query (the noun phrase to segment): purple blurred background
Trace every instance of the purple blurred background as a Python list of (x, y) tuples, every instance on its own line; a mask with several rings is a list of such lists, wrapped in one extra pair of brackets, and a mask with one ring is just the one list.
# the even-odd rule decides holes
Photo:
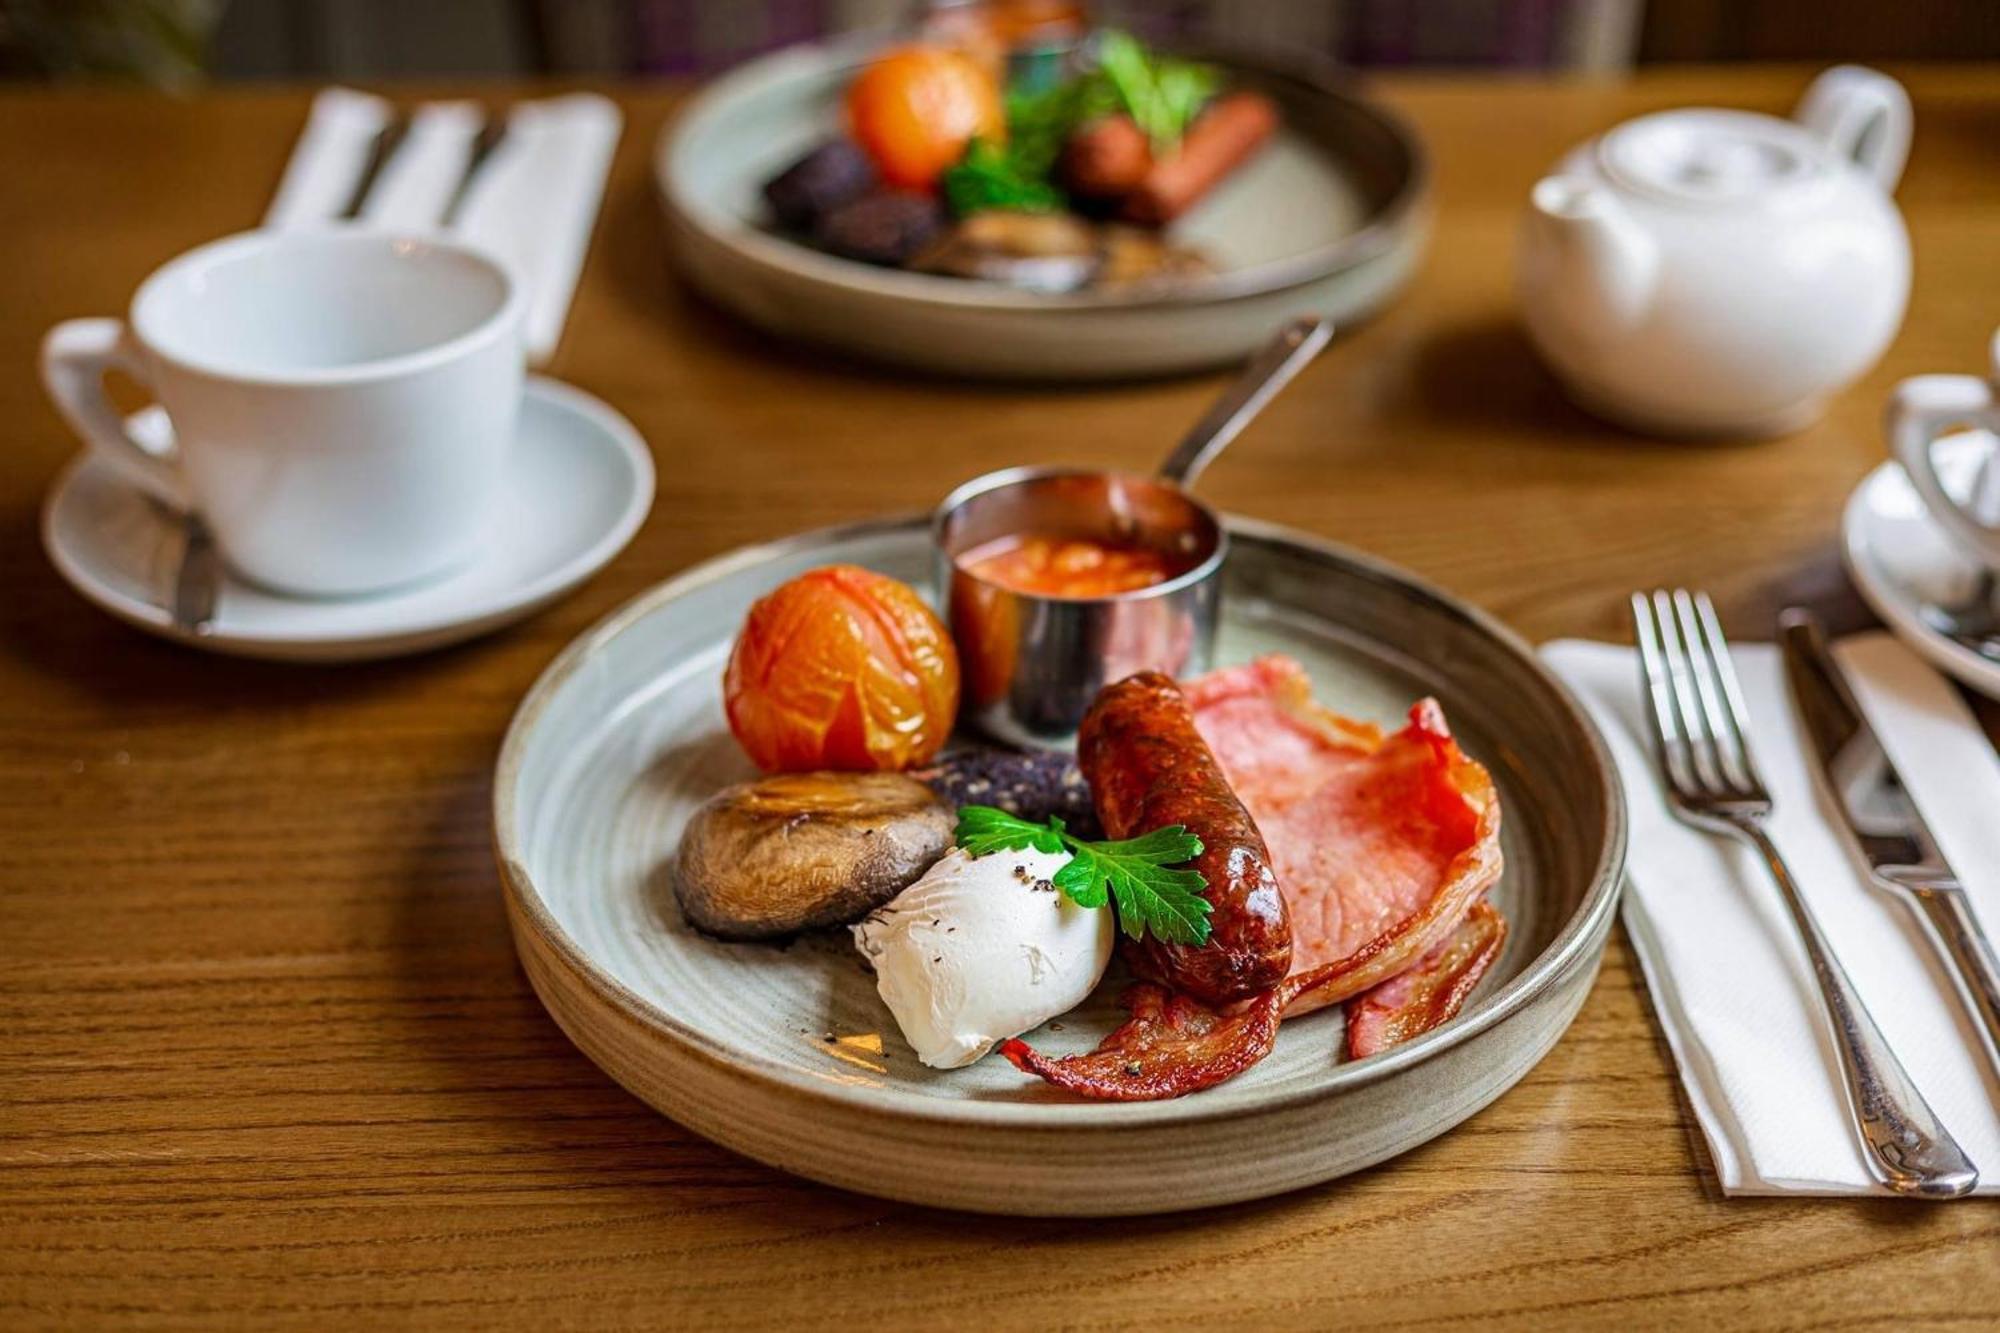
[[(910, 0), (0, 0), (0, 74), (20, 78), (113, 77), (173, 88), (231, 79), (325, 80), (544, 75), (630, 76), (707, 74), (765, 50), (833, 33), (906, 21), (915, 10)], [(1104, 0), (1089, 7), (1095, 17), (1155, 38), (1208, 37), (1235, 43), (1311, 50), (1359, 66), (1487, 67), (1605, 73), (1661, 61), (1976, 59), (2000, 58), (2000, 0), (1820, 0), (1192, 0)]]

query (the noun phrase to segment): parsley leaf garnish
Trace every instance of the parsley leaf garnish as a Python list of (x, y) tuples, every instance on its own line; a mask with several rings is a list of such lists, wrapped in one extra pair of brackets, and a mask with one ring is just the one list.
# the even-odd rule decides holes
[(1052, 883), (1081, 908), (1098, 908), (1114, 902), (1121, 930), (1136, 940), (1149, 933), (1169, 942), (1199, 946), (1209, 941), (1211, 904), (1200, 896), (1207, 883), (1201, 873), (1184, 864), (1203, 852), (1202, 841), (1180, 824), (1162, 828), (1131, 839), (1090, 843), (1069, 833), (1058, 816), (1042, 825), (989, 806), (962, 807), (955, 835), (957, 845), (974, 857), (1000, 851), (1034, 850), (1052, 854), (1070, 851), (1071, 859), (1052, 877)]
[(1056, 855), (1066, 849), (1068, 837), (1062, 819), (1052, 816), (1046, 825), (1031, 823), (1000, 809), (983, 806), (968, 806), (960, 809), (955, 834), (956, 845), (975, 857), (1002, 850), (1033, 850)]

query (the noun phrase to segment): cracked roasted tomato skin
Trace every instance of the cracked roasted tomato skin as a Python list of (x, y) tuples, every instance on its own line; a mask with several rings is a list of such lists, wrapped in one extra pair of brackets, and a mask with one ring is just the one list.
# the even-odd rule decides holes
[(930, 760), (951, 731), (959, 696), (959, 664), (948, 630), (907, 584), (858, 566), (838, 565), (807, 571), (753, 603), (732, 651), (724, 679), (725, 708), (731, 730), (753, 762), (768, 773), (821, 770), (898, 771)]

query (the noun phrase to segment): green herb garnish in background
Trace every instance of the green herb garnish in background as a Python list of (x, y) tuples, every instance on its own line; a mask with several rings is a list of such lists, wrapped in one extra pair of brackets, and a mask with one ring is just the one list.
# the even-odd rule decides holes
[(1098, 69), (1140, 129), (1147, 134), (1156, 155), (1163, 155), (1177, 146), (1189, 126), (1218, 89), (1219, 80), (1213, 68), (1147, 52), (1134, 36), (1118, 30), (1105, 30), (1098, 43)]
[(1023, 172), (1044, 177), (1054, 172), (1070, 134), (1084, 124), (1113, 114), (1121, 108), (1116, 89), (1094, 71), (1038, 91), (1010, 90), (1005, 98), (1005, 116), (1009, 134), (1008, 151)]
[(963, 160), (943, 173), (942, 184), (948, 205), (958, 217), (984, 210), (997, 209), (1025, 212), (1057, 212), (1066, 206), (1065, 196), (1048, 181), (1046, 172), (1034, 175), (1026, 171), (1010, 149), (976, 138), (970, 145)]
[(959, 217), (987, 208), (1041, 213), (1062, 210), (1068, 199), (1053, 180), (1064, 146), (1077, 128), (1124, 111), (1149, 138), (1155, 154), (1163, 156), (1176, 148), (1188, 127), (1220, 88), (1220, 77), (1212, 67), (1152, 53), (1128, 33), (1107, 28), (1096, 40), (1096, 64), (1064, 82), (1037, 89), (1009, 89), (1004, 101), (1009, 140), (1003, 146), (975, 139), (962, 160), (942, 174), (946, 202)]
[(941, 180), (947, 203), (958, 217), (985, 209), (1005, 209), (1030, 212), (1056, 212), (1068, 207), (1066, 195), (1052, 181), (1068, 135), (1080, 124), (1119, 109), (1109, 86), (1087, 76), (1031, 92), (1009, 92), (1006, 98), (1007, 141), (1003, 146), (975, 138), (962, 161), (945, 171)]
[(1081, 908), (1100, 908), (1114, 902), (1123, 933), (1137, 940), (1148, 933), (1171, 943), (1205, 945), (1210, 937), (1210, 903), (1199, 895), (1208, 886), (1201, 873), (1185, 865), (1204, 850), (1201, 840), (1181, 825), (1168, 826), (1129, 840), (1090, 842), (1068, 833), (1061, 818), (1052, 816), (1045, 824), (1034, 823), (993, 807), (969, 806), (961, 809), (955, 835), (956, 845), (975, 857), (1002, 851), (1035, 850), (1050, 854), (1071, 853), (1071, 860), (1052, 877), (1051, 883)]

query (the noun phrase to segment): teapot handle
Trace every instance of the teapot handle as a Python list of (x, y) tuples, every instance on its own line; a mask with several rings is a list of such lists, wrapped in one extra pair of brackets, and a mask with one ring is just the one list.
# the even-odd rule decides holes
[(1887, 194), (1895, 190), (1907, 157), (1912, 130), (1912, 112), (1908, 94), (1897, 81), (1881, 73), (1855, 65), (1841, 65), (1825, 71), (1809, 87), (1794, 113), (1794, 119), (1840, 157), (1852, 161)]

